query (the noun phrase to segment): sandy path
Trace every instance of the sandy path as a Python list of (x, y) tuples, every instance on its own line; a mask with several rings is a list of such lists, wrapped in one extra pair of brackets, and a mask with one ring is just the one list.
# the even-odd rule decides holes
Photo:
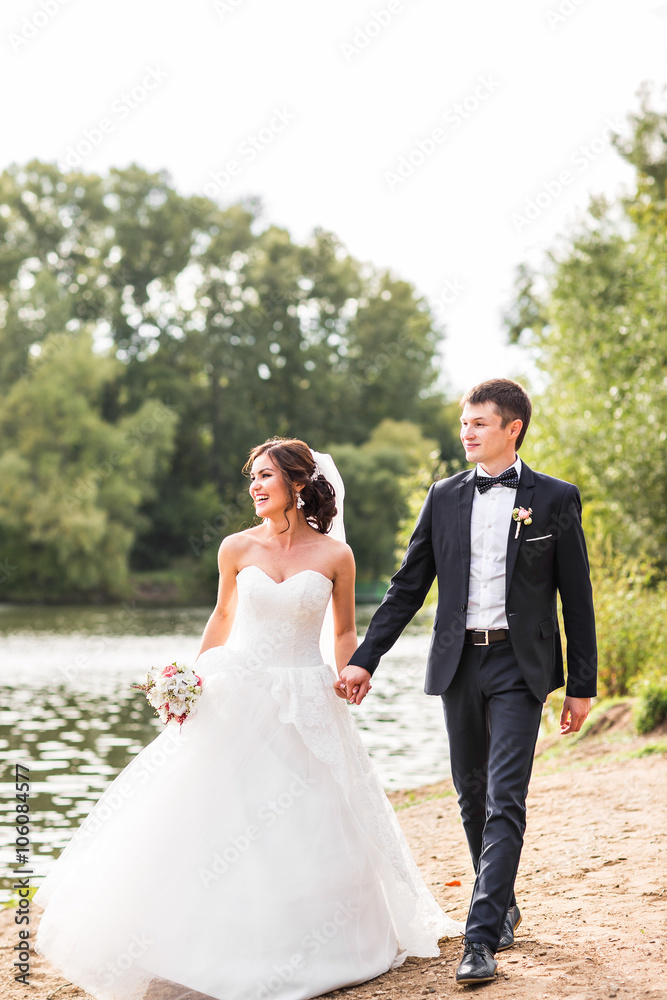
[[(530, 787), (528, 829), (516, 891), (524, 918), (514, 948), (499, 956), (499, 975), (491, 985), (461, 989), (452, 980), (461, 950), (460, 941), (443, 941), (438, 960), (410, 960), (401, 968), (364, 985), (332, 994), (346, 1000), (375, 997), (385, 1000), (404, 1000), (434, 993), (439, 997), (462, 996), (483, 990), (485, 997), (518, 1000), (621, 997), (667, 1000), (667, 755), (664, 740), (632, 738), (619, 727), (610, 733), (586, 737), (551, 759), (548, 752), (538, 759)], [(400, 821), (424, 876), (442, 905), (456, 918), (464, 919), (472, 884), (468, 853), (451, 784), (445, 782), (410, 795), (395, 794)], [(0, 1000), (44, 1000), (65, 981), (37, 956), (31, 956), (31, 987), (13, 983), (13, 945), (17, 942), (12, 910), (0, 912)], [(85, 1000), (87, 993), (67, 985), (56, 993), (57, 1000)], [(446, 887), (444, 882), (461, 879), (462, 887)], [(646, 753), (657, 741), (663, 753)], [(42, 912), (34, 906), (33, 921)]]

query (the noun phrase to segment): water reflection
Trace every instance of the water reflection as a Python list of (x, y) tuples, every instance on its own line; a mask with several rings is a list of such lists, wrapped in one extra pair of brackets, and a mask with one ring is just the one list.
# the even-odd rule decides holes
[[(137, 609), (130, 606), (117, 608), (0, 608), (0, 758), (4, 764), (1, 849), (4, 858), (13, 858), (14, 767), (17, 762), (31, 768), (31, 841), (35, 870), (44, 873), (107, 785), (130, 760), (163, 729), (142, 694), (129, 686), (144, 679), (147, 667), (180, 659), (193, 662), (209, 609)], [(354, 711), (354, 718), (386, 788), (410, 788), (448, 776), (448, 756), (440, 699), (423, 695), (423, 677), (431, 623), (427, 615), (421, 624), (413, 624), (386, 659), (373, 682), (372, 694)], [(362, 634), (373, 609), (360, 610), (358, 626)], [(9, 879), (1, 881), (2, 899), (8, 896)]]

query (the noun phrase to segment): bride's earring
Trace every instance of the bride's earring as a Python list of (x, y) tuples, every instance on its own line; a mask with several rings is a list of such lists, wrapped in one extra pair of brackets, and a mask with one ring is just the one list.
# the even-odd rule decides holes
[(302, 509), (305, 505), (305, 503), (301, 495), (301, 493), (299, 493), (297, 497), (296, 504), (297, 509)]

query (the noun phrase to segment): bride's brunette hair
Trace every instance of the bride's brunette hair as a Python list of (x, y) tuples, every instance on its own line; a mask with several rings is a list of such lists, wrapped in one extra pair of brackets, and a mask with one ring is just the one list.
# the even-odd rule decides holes
[(290, 500), (284, 511), (287, 520), (289, 510), (295, 505), (297, 497), (296, 486), (302, 486), (301, 495), (304, 504), (301, 509), (308, 523), (322, 533), (328, 534), (337, 511), (334, 487), (318, 470), (310, 449), (302, 440), (276, 437), (268, 440), (252, 449), (243, 470), (245, 474), (249, 475), (255, 460), (262, 454), (267, 454), (280, 470), (288, 491)]

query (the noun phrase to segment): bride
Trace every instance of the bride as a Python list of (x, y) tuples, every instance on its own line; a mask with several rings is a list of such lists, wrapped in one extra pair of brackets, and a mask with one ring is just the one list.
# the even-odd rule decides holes
[(181, 729), (168, 725), (110, 784), (37, 891), (34, 901), (44, 908), (34, 947), (68, 978), (101, 1000), (131, 1000), (204, 996), (225, 1000), (303, 1000), (374, 978), (401, 964), (407, 956), (438, 956), (438, 939), (460, 934), (463, 927), (445, 915), (425, 886), (357, 732), (331, 662), (341, 671), (357, 646), (354, 618), (354, 560), (342, 530), (343, 485), (332, 460), (294, 439), (272, 439), (253, 449), (248, 464), (251, 497), (261, 524), (223, 539), (219, 554), (220, 581), (216, 606), (205, 628), (196, 668), (203, 680), (203, 694)]

